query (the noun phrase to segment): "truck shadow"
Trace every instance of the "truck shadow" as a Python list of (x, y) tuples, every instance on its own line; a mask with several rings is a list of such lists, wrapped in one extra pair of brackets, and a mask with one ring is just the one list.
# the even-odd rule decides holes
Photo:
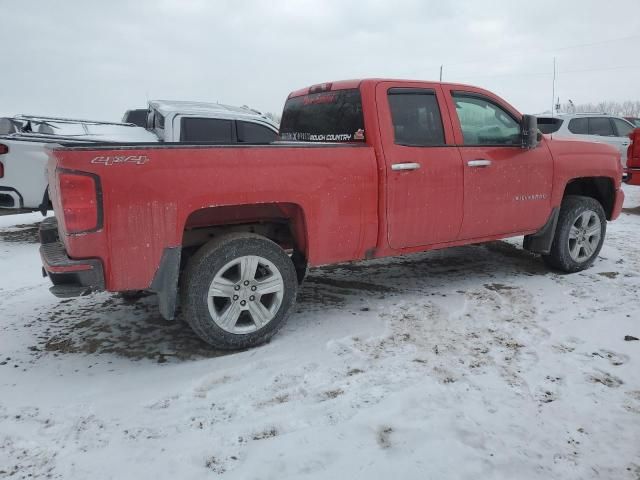
[(624, 213), (635, 215), (640, 215), (640, 206), (636, 206), (638, 207), (628, 208), (623, 208), (622, 211)]
[(0, 229), (0, 242), (17, 243), (39, 243), (38, 230), (40, 222), (30, 224), (21, 224), (8, 228)]
[[(475, 285), (498, 282), (508, 285), (510, 277), (522, 279), (523, 275), (540, 275), (549, 273), (540, 260), (533, 255), (505, 242), (493, 242), (485, 245), (459, 247), (440, 251), (366, 262), (357, 262), (312, 269), (299, 292), (297, 308), (288, 322), (302, 322), (307, 312), (321, 312), (329, 317), (333, 313), (360, 311), (364, 303), (389, 300), (394, 297), (414, 295), (419, 302), (427, 294), (444, 294), (469, 288), (470, 280)], [(135, 361), (149, 360), (161, 363), (171, 363), (215, 357), (235, 353), (213, 349), (197, 337), (186, 323), (180, 320), (168, 322), (159, 316), (155, 295), (151, 295), (134, 302), (106, 293), (101, 293), (79, 299), (63, 300), (38, 319), (44, 327), (36, 344), (31, 349), (36, 356), (72, 354), (106, 354)]]

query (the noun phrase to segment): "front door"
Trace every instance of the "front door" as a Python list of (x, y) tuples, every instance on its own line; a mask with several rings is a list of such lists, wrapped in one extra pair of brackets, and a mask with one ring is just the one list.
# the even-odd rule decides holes
[(443, 122), (441, 111), (445, 111), (442, 89), (438, 84), (427, 84), (417, 81), (415, 85), (403, 83), (401, 87), (395, 87), (393, 82), (381, 82), (376, 89), (376, 97), (386, 169), (386, 205), (388, 240), (391, 247), (398, 249), (446, 242), (456, 240), (462, 221), (463, 193), (463, 170), (460, 154), (454, 144), (451, 122)]
[(460, 232), (459, 239), (471, 239), (540, 229), (549, 217), (553, 170), (553, 161), (549, 150), (544, 141), (536, 148), (529, 150), (522, 147), (520, 119), (516, 112), (483, 92), (479, 93), (472, 90), (461, 90), (451, 86), (444, 86), (454, 125), (456, 138), (464, 165), (464, 218)]

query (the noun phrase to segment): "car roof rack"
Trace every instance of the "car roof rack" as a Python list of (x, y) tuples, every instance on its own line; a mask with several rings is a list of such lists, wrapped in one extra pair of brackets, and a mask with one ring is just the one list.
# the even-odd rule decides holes
[(129, 123), (102, 121), (75, 119), (60, 117), (54, 117), (19, 114), (12, 117), (15, 120), (43, 122), (63, 123), (72, 124), (101, 125), (128, 126), (135, 126), (133, 123)]

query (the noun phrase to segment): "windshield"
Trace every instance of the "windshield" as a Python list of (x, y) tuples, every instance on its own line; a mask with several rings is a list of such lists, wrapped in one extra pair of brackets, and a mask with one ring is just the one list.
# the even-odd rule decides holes
[(365, 140), (361, 97), (359, 89), (349, 89), (317, 93), (288, 99), (284, 108), (280, 129), (280, 139), (290, 141), (331, 142), (361, 142)]

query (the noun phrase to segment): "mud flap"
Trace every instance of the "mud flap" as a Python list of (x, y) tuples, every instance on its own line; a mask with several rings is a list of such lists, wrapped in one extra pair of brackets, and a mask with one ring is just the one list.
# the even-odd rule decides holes
[(178, 282), (180, 267), (181, 251), (181, 247), (170, 247), (164, 249), (159, 267), (150, 286), (150, 290), (156, 292), (158, 296), (159, 308), (162, 317), (168, 320), (173, 320), (175, 316), (177, 304)]
[(547, 254), (550, 252), (554, 238), (560, 210), (559, 207), (555, 207), (552, 212), (546, 223), (539, 231), (534, 234), (525, 236), (523, 244), (523, 248), (534, 253)]

